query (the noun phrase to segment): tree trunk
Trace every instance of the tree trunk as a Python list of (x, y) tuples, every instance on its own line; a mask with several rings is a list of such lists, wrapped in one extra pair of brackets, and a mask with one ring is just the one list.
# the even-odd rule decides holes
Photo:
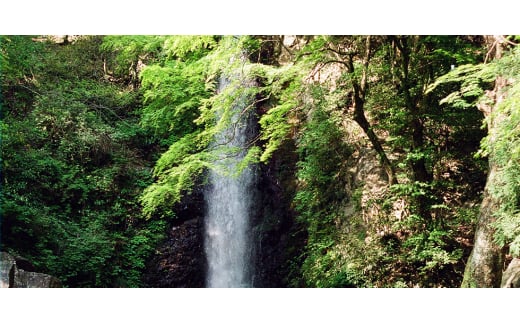
[[(368, 68), (372, 50), (371, 45), (371, 36), (366, 36), (365, 52), (363, 60), (362, 76), (358, 84), (354, 79), (353, 82), (353, 102), (354, 114), (353, 118), (363, 130), (368, 137), (373, 147), (376, 151), (379, 157), (381, 165), (382, 165), (387, 175), (389, 184), (392, 185), (398, 183), (395, 175), (395, 171), (383, 148), (379, 139), (373, 130), (365, 115), (364, 108), (365, 99), (368, 86)], [(350, 73), (354, 73), (354, 66), (352, 58), (351, 56), (348, 63)]]
[(368, 137), (373, 147), (376, 151), (379, 157), (381, 165), (382, 165), (388, 177), (388, 181), (390, 185), (397, 184), (397, 180), (395, 175), (395, 171), (382, 146), (377, 136), (373, 130), (365, 116), (363, 107), (364, 101), (356, 97), (354, 101), (354, 116), (353, 118), (363, 130)]
[(498, 208), (498, 201), (492, 196), (488, 190), (490, 186), (495, 182), (497, 167), (490, 162), (490, 167), (483, 200), (480, 209), (479, 216), (474, 239), (474, 246), (467, 262), (462, 283), (462, 287), (500, 287), (502, 270), (503, 256), (500, 247), (494, 243), (494, 235), (495, 231), (492, 225), (495, 220), (494, 213)]
[[(497, 180), (498, 165), (495, 165), (493, 147), (497, 135), (495, 132), (496, 126), (506, 117), (502, 114), (493, 113), (496, 109), (497, 105), (502, 101), (502, 96), (501, 92), (506, 85), (506, 80), (501, 77), (497, 77), (493, 91), (489, 91), (487, 94), (494, 104), (490, 105), (483, 104), (478, 107), (484, 114), (487, 120), (489, 144), (491, 148), (489, 156), (489, 172), (485, 187), (484, 195), (479, 214), (478, 221), (475, 233), (474, 246), (467, 262), (462, 283), (462, 287), (500, 287), (502, 272), (503, 258), (503, 253), (501, 249), (494, 241), (495, 230), (492, 226), (496, 220), (494, 214), (499, 209), (500, 201), (491, 194), (490, 188), (501, 184)], [(501, 57), (502, 49), (502, 45), (500, 36), (489, 36), (486, 40), (490, 49), (490, 54), (494, 50), (494, 58), (497, 59)]]
[[(420, 152), (424, 151), (424, 127), (419, 115), (420, 115), (419, 106), (415, 104), (408, 94), (409, 93), (408, 80), (403, 81), (403, 87), (405, 87), (408, 113), (412, 116), (409, 127), (410, 127), (412, 136), (411, 141), (411, 147), (413, 152)], [(432, 174), (427, 170), (426, 163), (426, 158), (423, 153), (420, 157), (415, 157), (409, 162), (412, 170), (412, 175), (413, 181), (427, 184), (431, 184), (432, 180)], [(419, 215), (426, 221), (428, 225), (432, 225), (432, 218), (429, 209), (430, 202), (426, 194), (421, 194), (414, 198), (413, 201), (415, 212)]]
[[(407, 36), (401, 37), (390, 37), (399, 55), (400, 59), (399, 63), (401, 71), (397, 76), (400, 81), (401, 90), (404, 95), (406, 111), (410, 117), (408, 127), (410, 131), (411, 150), (415, 153), (424, 151), (425, 142), (424, 141), (424, 126), (420, 116), (424, 114), (422, 107), (419, 103), (423, 98), (423, 92), (412, 94), (413, 82), (410, 78), (410, 71), (414, 68), (411, 64), (411, 56), (414, 47), (417, 48), (418, 37)], [(423, 155), (413, 158), (410, 162), (412, 173), (412, 178), (415, 182), (431, 184), (432, 180), (432, 175), (428, 170), (426, 166), (426, 157)], [(420, 195), (412, 199), (413, 211), (424, 219), (429, 225), (433, 222), (429, 209), (429, 201), (427, 195)]]

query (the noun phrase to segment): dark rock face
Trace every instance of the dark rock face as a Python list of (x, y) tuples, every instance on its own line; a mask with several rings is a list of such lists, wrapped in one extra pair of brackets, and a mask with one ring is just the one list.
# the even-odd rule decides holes
[(145, 284), (149, 287), (204, 287), (205, 271), (206, 266), (203, 247), (203, 233), (204, 225), (201, 217), (197, 217), (173, 226), (169, 232), (167, 239), (158, 249), (149, 263), (148, 270), (145, 276)]
[(35, 268), (30, 261), (24, 258), (15, 256), (14, 258), (16, 263), (16, 267), (20, 270), (22, 270), (32, 272), (36, 272), (36, 270)]
[(501, 286), (503, 288), (520, 288), (520, 258), (514, 258), (509, 265), (504, 273), (503, 272)]
[(147, 268), (146, 273), (143, 278), (144, 285), (148, 287), (162, 287), (166, 288), (181, 287), (187, 287), (191, 288), (200, 287), (204, 287), (205, 283), (206, 260), (205, 258), (203, 241), (204, 237), (204, 203), (202, 186), (201, 186), (189, 195), (185, 196), (182, 201), (175, 209), (176, 218), (171, 221), (170, 228), (164, 241), (156, 250), (155, 254), (147, 263)]
[(256, 211), (252, 219), (253, 253), (254, 268), (253, 287), (288, 287), (289, 263), (304, 245), (298, 246), (298, 241), (303, 241), (300, 230), (295, 222), (296, 215), (291, 206), (292, 199), (295, 191), (295, 182), (294, 178), (296, 157), (292, 141), (288, 141), (284, 146), (280, 148), (276, 156), (274, 156), (269, 165), (261, 169), (258, 187), (258, 195), (256, 203)]
[(0, 252), (0, 287), (5, 288), (57, 288), (61, 287), (61, 282), (56, 278), (50, 275), (34, 272), (34, 268), (30, 262), (22, 258), (16, 258), (5, 252)]

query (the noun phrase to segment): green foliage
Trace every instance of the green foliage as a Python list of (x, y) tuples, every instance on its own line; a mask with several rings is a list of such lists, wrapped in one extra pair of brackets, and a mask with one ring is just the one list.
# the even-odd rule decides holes
[[(348, 170), (355, 143), (347, 143), (345, 125), (352, 117), (352, 85), (363, 77), (361, 66), (367, 38), (355, 36), (309, 36), (293, 61), (279, 68), (250, 62), (246, 57), (263, 50), (261, 37), (183, 36), (130, 36), (82, 37), (68, 45), (32, 41), (31, 37), (1, 36), (0, 61), (2, 69), (2, 163), (3, 185), (0, 194), (2, 209), (2, 247), (28, 257), (41, 270), (58, 276), (68, 286), (139, 286), (145, 263), (164, 234), (166, 223), (163, 217), (174, 217), (173, 206), (203, 182), (209, 168), (233, 177), (252, 163), (268, 163), (289, 138), (297, 143), (297, 191), (293, 201), (299, 224), (308, 233), (304, 253), (298, 256), (292, 279), (293, 286), (326, 287), (397, 286), (454, 286), (465, 250), (458, 241), (460, 231), (468, 231), (475, 219), (475, 209), (455, 208), (448, 200), (461, 192), (467, 179), (453, 178), (468, 170), (451, 170), (448, 165), (472, 168), (476, 162), (467, 160), (482, 135), (480, 114), (474, 107), (499, 73), (513, 80), (497, 113), (506, 117), (497, 130), (497, 141), (483, 141), (483, 149), (500, 165), (500, 185), (491, 192), (503, 201), (497, 214), (497, 242), (510, 247), (512, 255), (520, 255), (520, 173), (519, 98), (517, 48), (497, 63), (476, 65), (475, 44), (461, 37), (441, 36), (372, 37), (365, 108), (368, 120), (378, 136), (390, 134), (383, 146), (399, 166), (400, 180), (383, 199), (370, 202), (381, 208), (381, 217), (364, 224), (362, 205), (363, 189), (350, 187), (352, 174)], [(240, 124), (251, 111), (259, 119), (260, 133), (250, 144), (236, 172), (230, 172), (221, 161), (242, 151), (211, 144), (224, 129)], [(406, 214), (400, 221), (390, 217), (396, 199), (407, 201)], [(422, 162), (427, 176), (417, 181), (413, 176)], [(397, 42), (406, 49), (398, 52)]]
[(488, 66), (490, 65), (482, 64), (475, 65), (469, 64), (459, 66), (446, 74), (439, 77), (428, 88), (426, 92), (428, 94), (443, 84), (455, 83), (459, 84), (459, 90), (452, 92), (440, 101), (440, 104), (448, 104), (455, 108), (463, 108), (474, 107), (477, 100), (481, 99), (481, 98), (484, 93), (485, 86), (494, 81), (497, 72)]
[[(262, 118), (261, 124), (263, 128), (261, 138), (267, 142), (264, 150), (252, 142), (243, 160), (238, 166), (237, 173), (244, 169), (248, 164), (266, 160), (286, 137), (290, 127), (280, 121), (287, 119), (290, 110), (294, 108), (294, 103), (289, 103), (289, 98), (296, 95), (296, 86), (285, 86), (295, 78), (296, 72), (291, 69), (277, 69), (259, 64), (251, 63), (245, 58), (247, 50), (253, 50), (259, 46), (258, 42), (250, 37), (223, 37), (218, 39), (209, 37), (176, 37), (165, 39), (165, 51), (168, 58), (160, 64), (146, 66), (140, 75), (144, 92), (145, 105), (141, 121), (144, 126), (151, 129), (159, 136), (168, 136), (169, 147), (158, 160), (154, 172), (157, 181), (145, 190), (141, 198), (144, 208), (144, 213), (148, 218), (155, 214), (174, 216), (168, 210), (197, 185), (204, 182), (204, 176), (209, 168), (225, 173), (230, 173), (218, 161), (234, 155), (238, 152), (223, 145), (215, 147), (211, 145), (215, 136), (227, 129), (241, 123), (258, 102), (270, 100), (276, 102), (280, 99), (283, 103), (270, 109)], [(234, 108), (238, 105), (242, 107), (241, 112)]]
[[(297, 69), (282, 69), (270, 74), (268, 80), (271, 85), (271, 92), (279, 97), (279, 104), (269, 109), (261, 118), (259, 122), (262, 129), (261, 139), (266, 141), (262, 154), (259, 161), (266, 162), (287, 138), (291, 130), (295, 126), (291, 125), (290, 119), (298, 105), (298, 95), (303, 86), (299, 82)], [(283, 87), (289, 82), (289, 86)]]
[(511, 86), (506, 89), (505, 98), (493, 112), (492, 118), (500, 118), (500, 122), (489, 136), (497, 139), (492, 142), (488, 142), (486, 147), (491, 159), (497, 164), (499, 170), (497, 174), (496, 186), (490, 188), (490, 192), (501, 202), (496, 215), (498, 219), (495, 225), (497, 229), (495, 236), (496, 241), (502, 246), (509, 245), (510, 252), (513, 256), (520, 257), (520, 131), (520, 84), (520, 71), (518, 67), (520, 60), (520, 50), (516, 47), (512, 52), (496, 63), (498, 69), (504, 77), (510, 78)]
[(181, 60), (185, 60), (188, 56), (188, 54), (198, 53), (207, 49), (211, 49), (217, 46), (217, 42), (214, 36), (205, 35), (201, 36), (189, 35), (180, 35), (182, 36), (167, 37), (164, 43), (164, 51), (167, 56), (177, 58)]
[(365, 287), (366, 279), (362, 272), (362, 268), (343, 256), (341, 252), (332, 248), (330, 243), (330, 246), (322, 245), (323, 246), (313, 245), (313, 249), (308, 250), (308, 255), (301, 269), (303, 273), (305, 281), (305, 285), (309, 287), (332, 288), (359, 287)]
[[(300, 156), (300, 160), (297, 165), (298, 169), (297, 177), (301, 184), (301, 189), (296, 196), (296, 200), (300, 206), (306, 210), (310, 210), (314, 207), (318, 210), (325, 206), (332, 208), (336, 202), (344, 202), (344, 196), (341, 190), (338, 189), (342, 184), (343, 173), (340, 171), (345, 171), (342, 166), (352, 152), (351, 148), (344, 143), (344, 136), (334, 119), (323, 108), (319, 107), (312, 114), (306, 128), (304, 130), (298, 148), (298, 152)], [(312, 213), (304, 212), (310, 216)]]
[(498, 184), (490, 189), (490, 193), (501, 202), (496, 215), (497, 219), (495, 223), (496, 231), (495, 240), (502, 246), (509, 245), (511, 254), (518, 256), (520, 252), (520, 220), (518, 214), (520, 207), (520, 173), (519, 164), (520, 152), (518, 148), (520, 143), (518, 125), (520, 118), (518, 111), (518, 98), (520, 94), (518, 83), (520, 72), (518, 68), (520, 52), (516, 47), (500, 59), (487, 64), (471, 65), (463, 65), (440, 78), (431, 86), (430, 91), (443, 84), (454, 82), (460, 84), (460, 90), (453, 92), (440, 102), (463, 108), (477, 104), (493, 104), (488, 97), (484, 95), (484, 90), (490, 87), (498, 75), (507, 78), (512, 85), (506, 89), (505, 98), (488, 118), (500, 118), (501, 120), (494, 128), (488, 129), (489, 134), (481, 143), (480, 155), (488, 155), (492, 162), (497, 164), (499, 170), (496, 179)]
[(407, 261), (422, 263), (419, 269), (421, 274), (425, 275), (432, 271), (442, 269), (445, 265), (455, 264), (461, 260), (462, 256), (462, 249), (457, 249), (450, 251), (446, 251), (447, 241), (452, 235), (453, 233), (438, 229), (434, 229), (433, 231), (420, 233), (410, 237), (404, 242), (403, 247), (409, 250)]
[[(144, 263), (164, 234), (165, 224), (158, 221), (142, 222), (137, 219), (142, 207), (135, 201), (142, 190), (151, 183), (151, 175), (147, 168), (148, 161), (139, 157), (147, 148), (146, 134), (139, 127), (136, 111), (139, 107), (138, 94), (103, 80), (101, 55), (99, 51), (100, 37), (84, 37), (71, 44), (62, 46), (48, 42), (35, 42), (29, 37), (13, 37), (16, 46), (7, 48), (7, 63), (13, 68), (3, 80), (2, 93), (2, 181), (1, 202), (2, 208), (1, 247), (27, 258), (41, 271), (57, 276), (65, 286), (76, 287), (140, 287)], [(27, 65), (38, 58), (39, 64)]]
[(3, 84), (25, 84), (34, 82), (35, 73), (37, 73), (39, 68), (41, 68), (43, 63), (40, 56), (43, 49), (43, 44), (31, 41), (31, 38), (26, 36), (1, 36), (0, 41), (0, 59), (2, 73), (1, 74)]
[(353, 151), (346, 143), (344, 134), (339, 126), (339, 119), (335, 118), (332, 111), (326, 108), (326, 102), (319, 91), (315, 91), (316, 107), (309, 116), (298, 145), (299, 162), (297, 164), (297, 177), (299, 184), (298, 190), (294, 199), (295, 207), (299, 214), (299, 221), (305, 223), (309, 235), (307, 244), (305, 257), (301, 269), (304, 285), (318, 287), (335, 287), (362, 286), (362, 277), (356, 266), (346, 260), (342, 253), (335, 250), (337, 236), (336, 232), (335, 223), (340, 215), (341, 206), (348, 202), (349, 198), (344, 190), (346, 174), (345, 162)]
[[(456, 278), (460, 273), (464, 248), (455, 240), (461, 227), (466, 228), (469, 220), (458, 219), (453, 209), (442, 202), (445, 198), (460, 194), (456, 178), (451, 176), (435, 178), (435, 173), (448, 169), (449, 162), (463, 157), (466, 150), (476, 149), (479, 140), (483, 134), (480, 128), (482, 118), (471, 104), (453, 106), (443, 105), (439, 102), (445, 94), (454, 91), (454, 84), (446, 83), (434, 89), (427, 90), (436, 78), (447, 73), (452, 65), (475, 63), (479, 48), (462, 37), (426, 36), (371, 37), (371, 59), (368, 68), (368, 90), (365, 103), (367, 116), (377, 133), (389, 134), (385, 149), (393, 152), (399, 166), (400, 183), (393, 186), (385, 198), (370, 202), (381, 211), (380, 218), (370, 219), (363, 231), (367, 233), (365, 242), (357, 240), (353, 232), (342, 234), (343, 241), (337, 238), (332, 248), (337, 248), (347, 241), (362, 250), (362, 257), (347, 248), (340, 253), (351, 263), (365, 270), (365, 282), (378, 286), (392, 286), (397, 281), (424, 286), (457, 285)], [(301, 60), (315, 65), (315, 70), (330, 72), (329, 79), (321, 80), (325, 87), (334, 88), (325, 95), (330, 104), (350, 110), (351, 106), (352, 80), (361, 81), (361, 70), (356, 64), (361, 64), (362, 54), (366, 49), (362, 37), (317, 37), (301, 53)], [(406, 202), (401, 220), (394, 219), (392, 206), (399, 199)], [(478, 84), (486, 85), (488, 75), (482, 74)], [(474, 162), (464, 159), (465, 167), (475, 169)], [(323, 225), (333, 232), (338, 231), (333, 224)], [(478, 93), (468, 93), (466, 100), (475, 98)], [(338, 76), (338, 68), (351, 71)], [(327, 64), (336, 64), (330, 70), (326, 69)], [(322, 188), (315, 196), (323, 196)], [(354, 58), (349, 68), (349, 57)], [(469, 83), (463, 90), (472, 88)], [(442, 188), (451, 188), (449, 193)]]
[(141, 122), (144, 127), (152, 129), (159, 136), (170, 136), (174, 140), (192, 132), (197, 128), (193, 121), (198, 117), (199, 109), (203, 100), (209, 98), (211, 87), (205, 83), (206, 74), (204, 76), (205, 65), (200, 62), (189, 63), (180, 61), (169, 61), (165, 66), (151, 65), (144, 68), (140, 75), (141, 80), (144, 91), (144, 99), (145, 107), (142, 112)]
[[(136, 36), (107, 36), (103, 37), (103, 41), (100, 48), (104, 53), (108, 54), (106, 58), (105, 63), (109, 68), (113, 66), (114, 70), (114, 74), (118, 77), (123, 78), (128, 77), (129, 75), (135, 79), (137, 77), (136, 72), (137, 67), (140, 60), (149, 60), (159, 55), (159, 49), (162, 45), (164, 41), (164, 36), (148, 36), (138, 35)], [(106, 72), (111, 73), (108, 69)]]
[[(141, 72), (142, 85), (145, 90), (144, 97), (146, 105), (141, 119), (143, 125), (153, 129), (157, 135), (169, 136), (170, 146), (157, 162), (154, 172), (157, 181), (146, 189), (141, 198), (144, 214), (149, 218), (155, 213), (171, 216), (171, 206), (178, 202), (184, 194), (190, 193), (192, 188), (201, 181), (205, 170), (216, 165), (212, 161), (216, 160), (221, 153), (212, 150), (209, 146), (214, 136), (232, 123), (232, 109), (246, 88), (233, 84), (229, 85), (219, 93), (214, 93), (215, 87), (214, 79), (219, 73), (237, 73), (228, 66), (238, 66), (227, 63), (236, 58), (233, 53), (223, 50), (221, 46), (227, 48), (236, 42), (230, 37), (225, 37), (216, 49), (202, 56), (190, 57), (187, 53), (203, 48), (216, 46), (212, 38), (203, 37), (199, 38), (174, 37), (165, 41), (165, 50), (172, 58), (165, 61), (163, 65), (150, 65)], [(241, 82), (246, 78), (234, 81)], [(241, 46), (237, 46), (238, 54)]]

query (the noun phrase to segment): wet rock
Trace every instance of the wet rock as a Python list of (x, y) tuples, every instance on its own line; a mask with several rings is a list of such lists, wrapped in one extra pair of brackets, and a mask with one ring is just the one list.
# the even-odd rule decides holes
[(302, 252), (305, 232), (299, 228), (295, 220), (296, 215), (291, 206), (296, 187), (294, 176), (297, 157), (295, 153), (296, 149), (293, 141), (287, 141), (278, 151), (267, 166), (261, 168), (258, 184), (258, 194), (254, 213), (251, 218), (253, 241), (253, 260), (254, 264), (253, 281), (253, 287), (269, 288), (287, 287), (290, 274), (290, 263), (296, 255)]
[(149, 263), (147, 272), (144, 277), (144, 282), (147, 287), (204, 287), (205, 281), (205, 270), (206, 264), (203, 246), (203, 232), (204, 226), (202, 217), (197, 217), (173, 226), (169, 232), (166, 240), (158, 249)]
[(503, 288), (520, 288), (520, 258), (514, 258), (509, 265), (504, 273), (503, 272), (501, 286)]

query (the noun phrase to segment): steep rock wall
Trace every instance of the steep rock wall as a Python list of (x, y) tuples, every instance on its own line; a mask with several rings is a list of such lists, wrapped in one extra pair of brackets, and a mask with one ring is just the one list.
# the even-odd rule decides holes
[(253, 287), (288, 287), (288, 278), (290, 270), (290, 263), (296, 255), (302, 252), (304, 246), (305, 234), (301, 229), (296, 221), (296, 214), (291, 205), (296, 187), (296, 182), (294, 176), (295, 172), (296, 154), (293, 140), (287, 140), (274, 156), (269, 164), (261, 168), (261, 173), (258, 188), (259, 194), (256, 211), (252, 216), (253, 254), (255, 271)]
[(204, 203), (202, 189), (200, 187), (190, 195), (186, 196), (180, 205), (177, 206), (175, 210), (177, 217), (170, 221), (169, 228), (166, 238), (156, 249), (155, 253), (148, 262), (145, 274), (143, 280), (146, 287), (204, 287), (205, 283), (205, 279), (206, 261), (204, 253), (203, 241), (204, 233)]

